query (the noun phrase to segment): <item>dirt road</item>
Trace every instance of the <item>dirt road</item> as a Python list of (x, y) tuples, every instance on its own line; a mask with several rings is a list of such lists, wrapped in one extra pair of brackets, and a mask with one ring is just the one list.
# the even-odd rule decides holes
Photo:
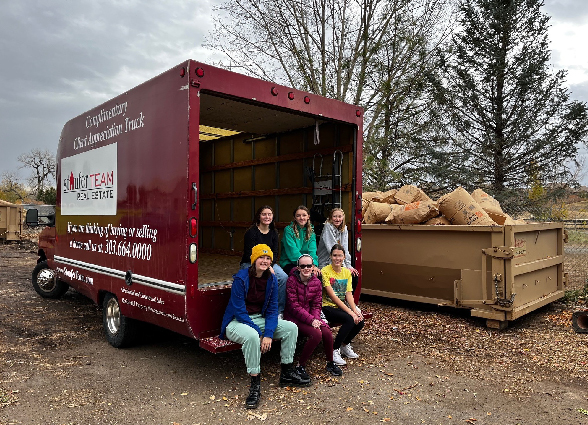
[(504, 332), (487, 331), (483, 323), (454, 310), (427, 309), (421, 305), (363, 303), (364, 310), (371, 310), (376, 314), (353, 345), (362, 357), (349, 363), (342, 378), (332, 379), (323, 372), (323, 353), (316, 352), (309, 371), (315, 378), (313, 386), (305, 389), (278, 388), (279, 351), (277, 346), (262, 358), (262, 403), (256, 411), (247, 411), (243, 406), (248, 386), (242, 355), (238, 351), (215, 356), (199, 348), (196, 341), (151, 327), (146, 328), (140, 343), (135, 348), (120, 350), (110, 347), (102, 334), (101, 310), (72, 289), (60, 300), (42, 300), (31, 287), (30, 275), (36, 261), (34, 245), (0, 245), (0, 424), (237, 424), (241, 423), (320, 424), (324, 423), (473, 424), (588, 424), (588, 335), (573, 334), (569, 320), (572, 310), (561, 305), (551, 305), (516, 322)]

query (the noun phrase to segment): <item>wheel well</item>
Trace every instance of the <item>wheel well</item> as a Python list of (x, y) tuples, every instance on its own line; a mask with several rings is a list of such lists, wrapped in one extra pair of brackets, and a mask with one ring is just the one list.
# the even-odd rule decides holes
[(44, 250), (40, 249), (38, 251), (38, 255), (39, 257), (37, 261), (37, 263), (40, 263), (47, 260), (47, 258), (45, 254)]
[(105, 296), (110, 293), (109, 291), (101, 290), (98, 293), (98, 298), (97, 303), (99, 307), (102, 307), (104, 300)]

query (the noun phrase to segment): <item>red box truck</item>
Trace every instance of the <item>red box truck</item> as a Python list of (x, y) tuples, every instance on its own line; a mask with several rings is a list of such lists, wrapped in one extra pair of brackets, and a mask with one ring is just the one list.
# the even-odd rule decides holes
[[(135, 321), (145, 321), (200, 340), (200, 345), (215, 352), (231, 348), (218, 340), (222, 315), (229, 298), (232, 276), (238, 269), (244, 234), (259, 206), (266, 204), (273, 206), (278, 229), (285, 227), (292, 218), (292, 211), (301, 203), (313, 209), (317, 226), (330, 208), (340, 205), (346, 213), (353, 267), (361, 270), (361, 216), (362, 108), (189, 60), (67, 122), (62, 131), (57, 152), (57, 202), (54, 223), (40, 235), (38, 264), (33, 273), (33, 286), (42, 297), (57, 298), (71, 287), (103, 306), (104, 329), (109, 343), (118, 348), (133, 340)], [(37, 222), (31, 209), (27, 222)], [(361, 284), (359, 279), (355, 293), (358, 298)]]

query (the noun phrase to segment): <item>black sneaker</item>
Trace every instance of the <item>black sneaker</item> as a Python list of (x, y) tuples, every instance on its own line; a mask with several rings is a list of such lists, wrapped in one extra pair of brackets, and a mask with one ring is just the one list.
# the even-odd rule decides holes
[(310, 380), (310, 377), (307, 372), (303, 366), (300, 365), (296, 367), (296, 370), (300, 377), (305, 380)]
[(279, 385), (282, 387), (286, 386), (305, 387), (310, 385), (310, 379), (305, 379), (300, 376), (296, 370), (292, 363), (288, 364), (281, 364), (281, 372), (280, 376)]
[(335, 376), (342, 376), (342, 370), (332, 361), (328, 361), (326, 366), (326, 370), (332, 375)]

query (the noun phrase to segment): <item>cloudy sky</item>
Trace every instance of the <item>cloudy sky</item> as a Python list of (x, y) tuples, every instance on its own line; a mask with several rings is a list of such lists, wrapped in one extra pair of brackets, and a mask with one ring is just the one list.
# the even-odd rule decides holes
[[(212, 6), (220, 0), (4, 0), (0, 9), (0, 172), (18, 172), (21, 178), (27, 177), (26, 172), (18, 169), (17, 156), (37, 148), (55, 152), (61, 130), (66, 121), (166, 70), (189, 58), (208, 63), (219, 59), (218, 54), (201, 46), (211, 27)], [(568, 85), (573, 98), (588, 102), (588, 64), (586, 60), (588, 33), (588, 0), (545, 0), (544, 12), (551, 16), (552, 63), (555, 69), (568, 69)]]

